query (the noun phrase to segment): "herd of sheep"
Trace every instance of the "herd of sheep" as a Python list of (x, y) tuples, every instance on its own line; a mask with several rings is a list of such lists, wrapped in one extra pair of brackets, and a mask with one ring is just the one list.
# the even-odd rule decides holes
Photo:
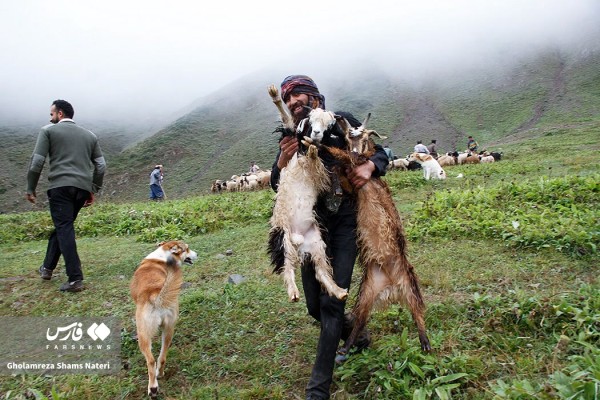
[(255, 173), (244, 173), (240, 175), (234, 175), (228, 180), (214, 180), (211, 187), (211, 193), (220, 193), (224, 191), (236, 192), (237, 191), (248, 191), (264, 189), (269, 187), (270, 185), (271, 170), (260, 170)]
[[(250, 191), (264, 189), (270, 187), (270, 182), (271, 170), (261, 170), (256, 173), (243, 173), (239, 175), (233, 175), (229, 180), (223, 180), (217, 179), (211, 183), (211, 193), (220, 193), (224, 191)], [(480, 153), (472, 152), (464, 152), (460, 153), (455, 151), (442, 155), (437, 158), (437, 163), (442, 167), (465, 164), (491, 163), (501, 160), (502, 153), (484, 151)], [(422, 165), (415, 161), (409, 161), (410, 157), (404, 158), (400, 158), (390, 161), (388, 170), (413, 170), (422, 169)]]
[[(449, 152), (438, 157), (437, 161), (441, 167), (465, 164), (489, 163), (501, 160), (502, 153), (496, 152), (490, 152), (484, 151), (480, 153), (472, 152), (464, 152), (460, 153), (455, 151), (453, 152)], [(421, 169), (421, 165), (416, 162), (409, 162), (409, 156), (404, 159), (399, 158), (390, 162), (388, 170), (396, 169), (407, 170), (414, 170)]]

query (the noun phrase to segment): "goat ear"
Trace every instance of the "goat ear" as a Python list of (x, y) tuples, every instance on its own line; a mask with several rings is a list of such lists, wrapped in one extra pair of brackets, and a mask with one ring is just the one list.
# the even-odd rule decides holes
[(299, 133), (304, 132), (305, 126), (307, 119), (307, 118), (301, 120), (297, 127), (297, 130), (295, 130)]
[(343, 116), (337, 115), (334, 114), (334, 117), (336, 120), (341, 129), (343, 130), (345, 134), (349, 131), (351, 127), (349, 123)]

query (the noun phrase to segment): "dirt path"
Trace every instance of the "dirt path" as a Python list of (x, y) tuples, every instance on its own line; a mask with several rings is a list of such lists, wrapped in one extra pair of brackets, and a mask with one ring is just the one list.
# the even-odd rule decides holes
[(556, 105), (564, 95), (566, 90), (565, 81), (565, 69), (566, 61), (558, 54), (558, 67), (557, 67), (553, 77), (552, 84), (545, 96), (536, 104), (533, 115), (529, 119), (513, 130), (509, 136), (505, 139), (510, 139), (512, 135), (518, 134), (522, 132), (527, 131), (535, 126), (546, 112), (554, 105)]
[[(437, 139), (437, 143), (440, 149), (447, 151), (456, 149), (459, 145), (460, 141), (464, 139), (464, 133), (454, 126), (438, 108), (433, 100), (425, 96), (419, 95), (411, 97), (410, 102), (406, 104), (404, 111), (404, 118), (398, 127), (392, 131), (392, 136), (400, 138), (400, 143), (403, 147), (408, 146), (411, 151), (417, 140), (422, 140), (423, 144), (428, 145), (431, 139)], [(406, 99), (401, 99), (400, 102), (406, 102)]]

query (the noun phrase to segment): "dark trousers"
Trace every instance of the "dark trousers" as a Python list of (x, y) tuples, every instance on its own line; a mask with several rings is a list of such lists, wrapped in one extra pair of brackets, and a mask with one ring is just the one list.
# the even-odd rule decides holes
[(79, 212), (90, 195), (90, 193), (77, 187), (67, 186), (48, 190), (48, 196), (51, 216), (55, 227), (49, 238), (47, 250), (43, 265), (45, 269), (54, 270), (61, 255), (63, 256), (69, 281), (71, 282), (83, 279), (80, 260), (77, 251), (74, 227), (74, 222)]
[[(308, 311), (311, 316), (320, 322), (321, 326), (316, 358), (309, 383), (306, 389), (306, 394), (318, 398), (329, 399), (336, 354), (342, 333), (345, 302), (330, 296), (321, 287), (315, 276), (314, 267), (307, 266), (302, 268), (302, 282)], [(354, 210), (343, 204), (338, 213), (328, 217), (323, 222), (327, 230), (327, 253), (332, 263), (335, 282), (342, 288), (349, 288), (357, 252), (356, 239), (356, 216)]]
[(150, 191), (149, 198), (152, 200), (162, 200), (164, 197), (164, 191), (163, 191), (161, 186), (157, 184), (151, 184), (150, 187)]

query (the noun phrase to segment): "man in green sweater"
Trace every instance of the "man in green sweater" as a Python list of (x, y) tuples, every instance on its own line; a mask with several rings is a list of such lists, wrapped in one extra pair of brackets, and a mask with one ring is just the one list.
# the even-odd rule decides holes
[(49, 171), (48, 175), (49, 187), (47, 192), (51, 215), (55, 228), (50, 236), (44, 262), (39, 268), (41, 279), (50, 280), (62, 253), (64, 259), (68, 280), (60, 287), (60, 291), (77, 292), (83, 290), (83, 275), (75, 241), (74, 222), (81, 208), (93, 204), (95, 194), (101, 189), (106, 168), (106, 164), (96, 136), (88, 130), (76, 125), (72, 119), (74, 112), (72, 105), (64, 100), (55, 100), (50, 109), (51, 123), (41, 128), (28, 170), (26, 199), (32, 203), (36, 202), (36, 188), (47, 157), (49, 157)]

